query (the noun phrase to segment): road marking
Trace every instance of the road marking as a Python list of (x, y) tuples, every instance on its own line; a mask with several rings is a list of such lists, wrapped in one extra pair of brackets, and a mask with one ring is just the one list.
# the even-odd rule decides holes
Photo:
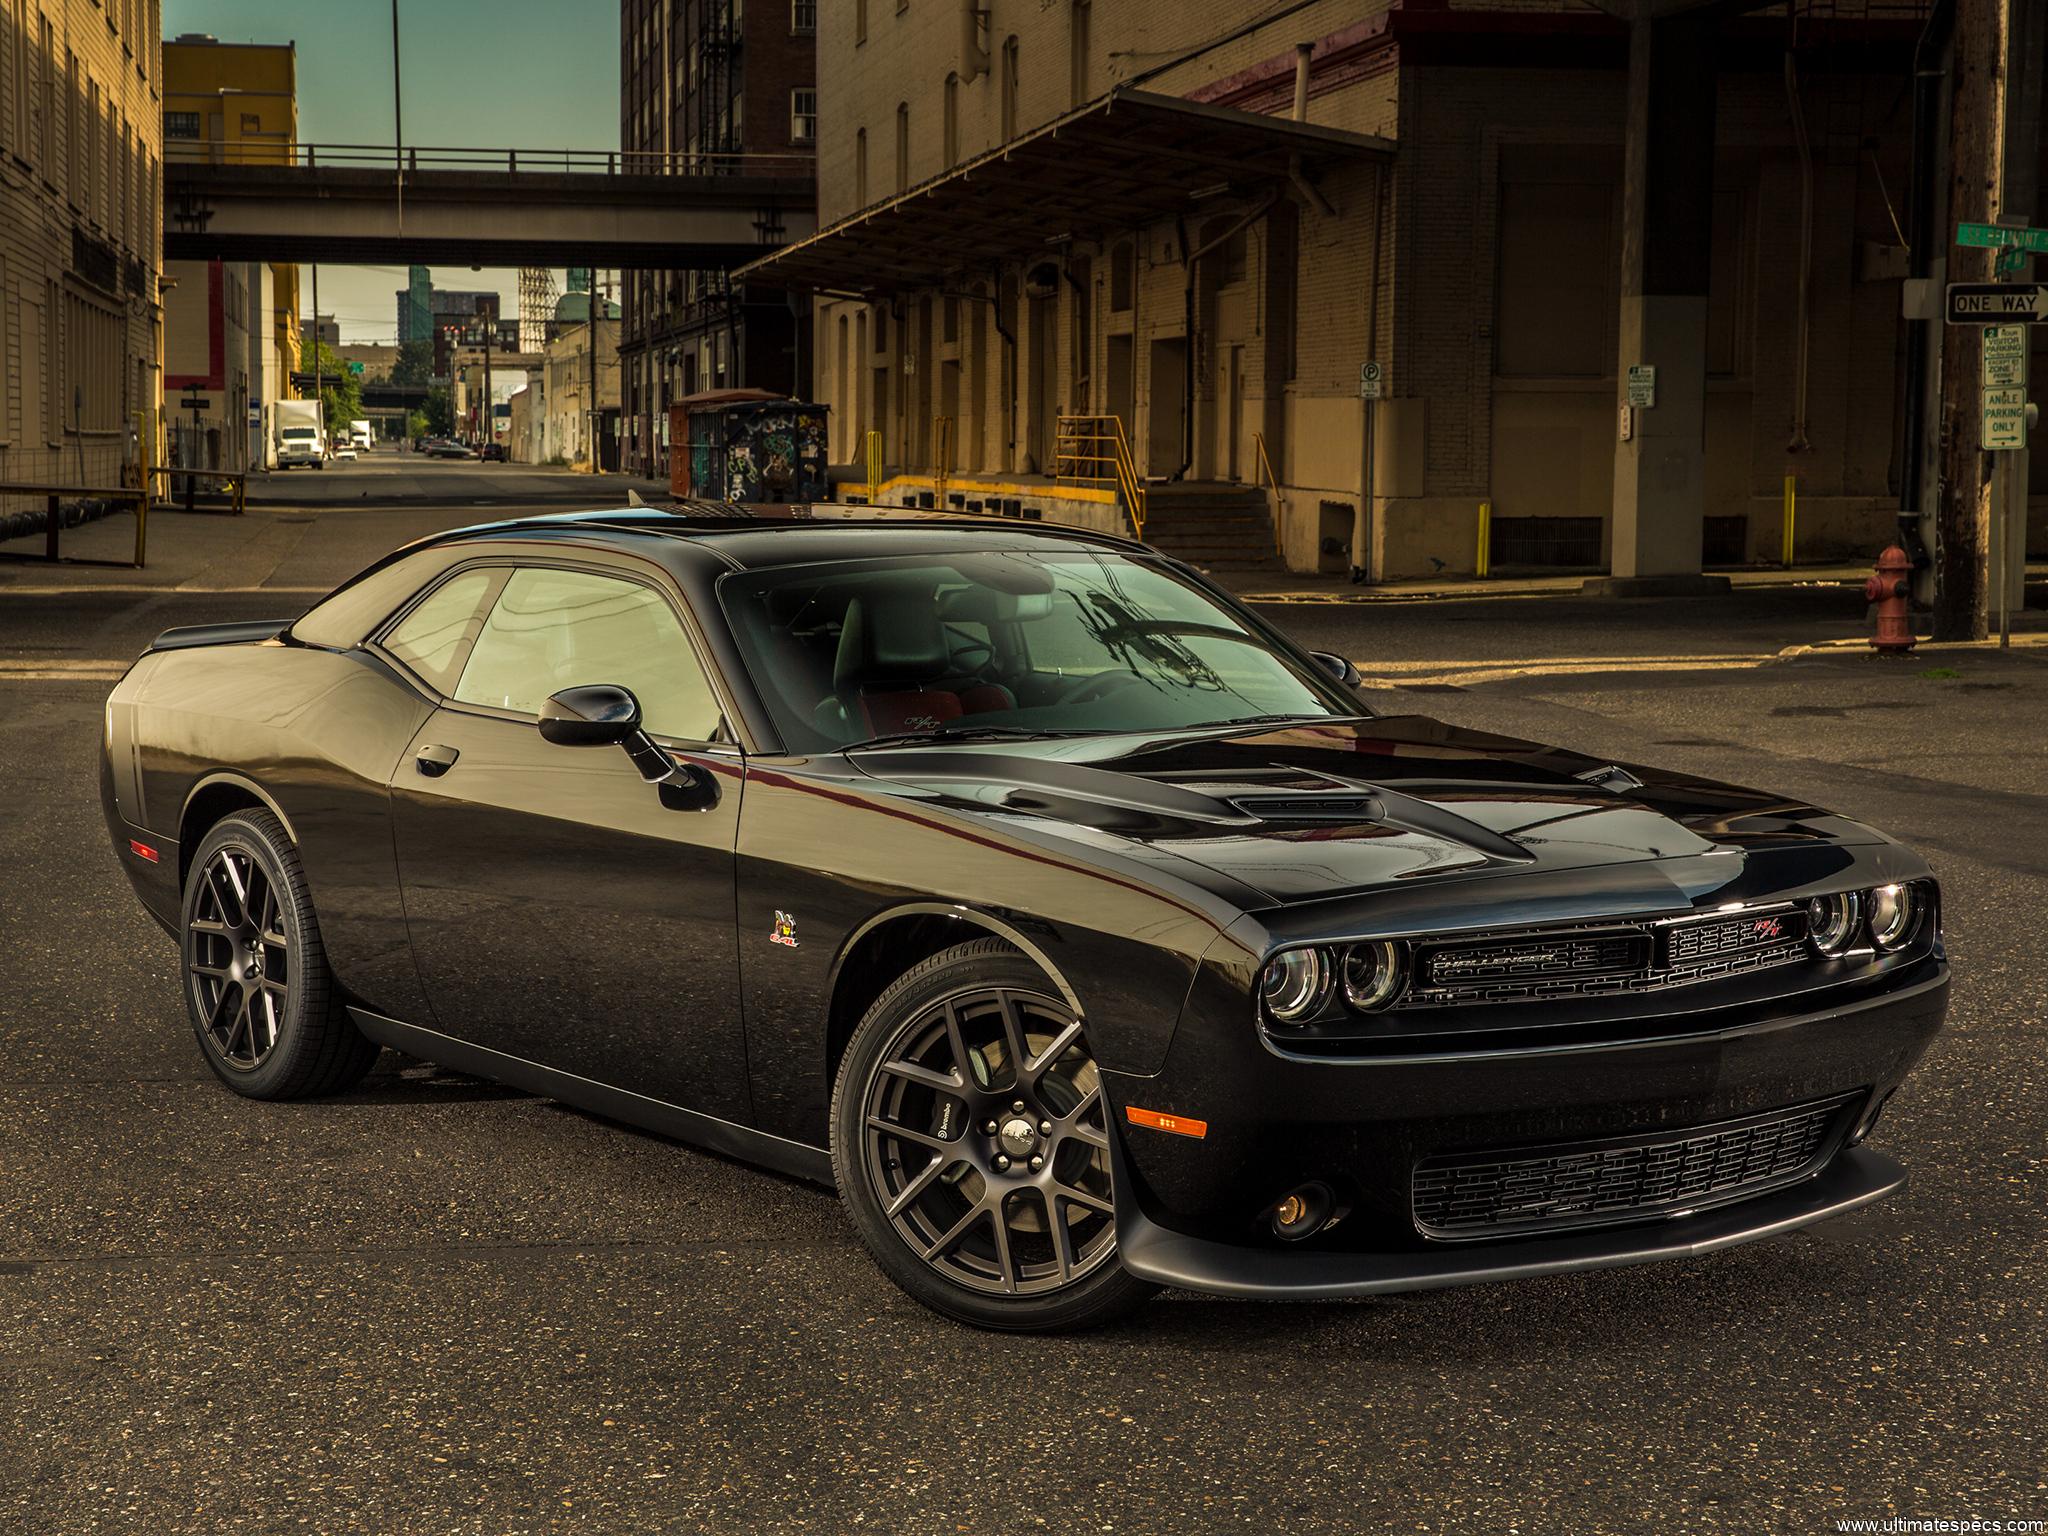
[(97, 681), (112, 682), (121, 679), (131, 664), (131, 660), (124, 658), (0, 658), (0, 683), (39, 681), (91, 682)]
[[(1458, 663), (1438, 660), (1354, 661), (1368, 688), (1391, 689), (1421, 685), (1471, 686), (1516, 679), (1558, 676), (1755, 669), (1809, 655), (1871, 655), (1867, 640), (1855, 637), (1782, 647), (1774, 652), (1472, 660)], [(1996, 640), (1940, 643), (1921, 642), (1914, 656), (1941, 656), (1964, 652), (1994, 651)], [(2048, 633), (2027, 633), (2011, 637), (2013, 649), (2048, 648)]]

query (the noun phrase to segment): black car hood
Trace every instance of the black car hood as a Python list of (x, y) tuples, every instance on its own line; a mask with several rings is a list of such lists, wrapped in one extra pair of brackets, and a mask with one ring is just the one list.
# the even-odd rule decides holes
[(1420, 716), (1392, 716), (1343, 723), (1189, 735), (1103, 737), (908, 747), (850, 754), (869, 776), (976, 815), (1069, 827), (1078, 840), (1189, 860), (1279, 903), (1335, 896), (1396, 881), (1521, 869), (1555, 870), (1695, 856), (1719, 849), (1883, 842), (1881, 834), (1798, 800), (1465, 729)]

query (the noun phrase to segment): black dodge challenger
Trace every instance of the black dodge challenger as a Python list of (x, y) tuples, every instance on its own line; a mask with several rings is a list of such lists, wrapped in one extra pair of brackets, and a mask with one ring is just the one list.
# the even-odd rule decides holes
[(1303, 651), (1199, 575), (1134, 543), (1015, 522), (781, 520), (632, 509), (500, 523), (423, 540), (373, 566), (296, 620), (167, 631), (116, 686), (106, 709), (102, 794), (115, 849), (146, 907), (181, 945), (184, 994), (200, 1049), (223, 1083), (258, 1099), (338, 1092), (358, 1080), (384, 1045), (835, 1187), (887, 1275), (941, 1313), (993, 1328), (1049, 1329), (1102, 1321), (1166, 1284), (1242, 1297), (1343, 1297), (1694, 1255), (1848, 1211), (1898, 1187), (1904, 1170), (1864, 1144), (1885, 1103), (1942, 1023), (1948, 982), (1937, 888), (1924, 861), (1867, 826), (1792, 799), (1370, 709), (1345, 660)]

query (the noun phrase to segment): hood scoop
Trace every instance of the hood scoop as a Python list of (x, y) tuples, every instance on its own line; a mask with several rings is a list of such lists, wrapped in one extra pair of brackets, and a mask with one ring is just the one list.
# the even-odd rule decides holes
[(1235, 796), (1230, 802), (1239, 810), (1264, 822), (1286, 825), (1370, 823), (1429, 836), (1465, 846), (1492, 861), (1517, 864), (1536, 863), (1537, 855), (1526, 847), (1439, 804), (1380, 786), (1363, 786), (1338, 790)]

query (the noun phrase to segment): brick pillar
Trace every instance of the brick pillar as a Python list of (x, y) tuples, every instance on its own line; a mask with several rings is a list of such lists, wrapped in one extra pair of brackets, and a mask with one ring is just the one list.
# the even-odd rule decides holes
[(1631, 28), (1623, 197), (1617, 407), (1625, 403), (1628, 369), (1643, 363), (1655, 368), (1655, 406), (1635, 410), (1631, 437), (1616, 444), (1610, 578), (1588, 586), (1617, 595), (1647, 595), (1726, 586), (1700, 575), (1704, 508), (1704, 415), (1707, 302), (1713, 186), (1717, 18), (1709, 9), (1664, 18), (1635, 20)]

